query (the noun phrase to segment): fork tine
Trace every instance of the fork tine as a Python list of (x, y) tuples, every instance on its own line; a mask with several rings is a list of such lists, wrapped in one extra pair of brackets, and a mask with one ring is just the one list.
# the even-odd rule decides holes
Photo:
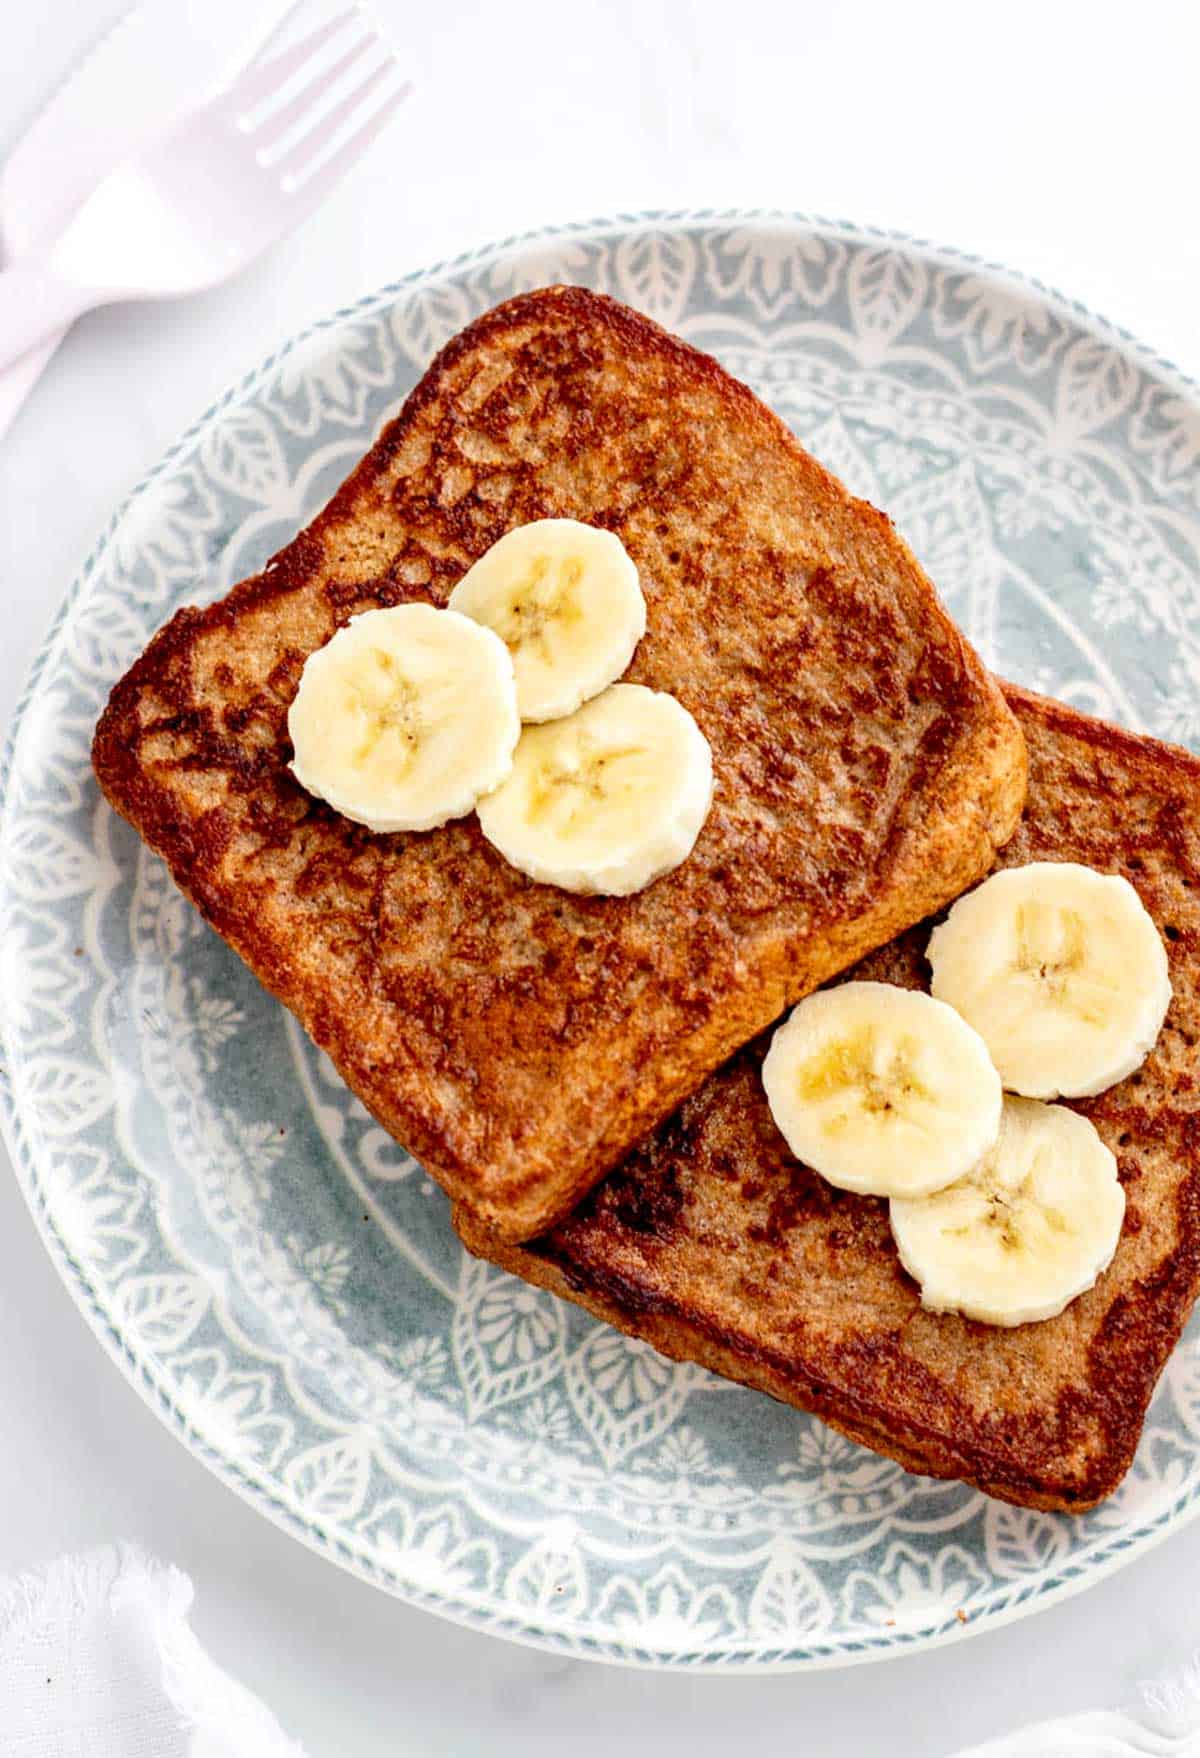
[[(265, 60), (256, 60), (232, 83), (225, 98), (241, 114), (251, 111), (268, 100), (292, 77), (303, 69), (314, 55), (335, 37), (358, 12), (357, 6), (351, 6), (311, 32), (295, 45)], [(303, 0), (299, 0), (281, 22), (280, 29), (300, 10)]]
[(394, 63), (390, 58), (299, 141), (273, 169), (280, 173), (282, 186), (287, 193), (302, 193), (306, 199), (321, 198), (357, 160), (412, 89), (408, 82), (387, 96), (326, 161), (314, 165), (323, 147), (336, 136), (337, 131), (384, 75), (394, 70)]
[(261, 152), (269, 151), (310, 113), (321, 96), (371, 49), (377, 46), (378, 38), (369, 34), (358, 39), (331, 67), (317, 71), (302, 87), (295, 97), (269, 116), (264, 123), (250, 131), (252, 143)]

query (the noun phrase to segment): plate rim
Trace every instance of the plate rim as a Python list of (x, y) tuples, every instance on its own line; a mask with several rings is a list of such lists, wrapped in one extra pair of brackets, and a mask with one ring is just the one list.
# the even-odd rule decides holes
[[(484, 1596), (436, 1590), (378, 1562), (285, 1502), (270, 1486), (194, 1431), (168, 1391), (113, 1323), (97, 1291), (53, 1223), (38, 1162), (16, 1103), (6, 1015), (0, 1006), (0, 1137), (9, 1153), (18, 1187), (59, 1277), (105, 1353), (178, 1441), (226, 1487), (288, 1535), (356, 1577), (407, 1604), (478, 1632), (551, 1652), (639, 1670), (700, 1672), (728, 1675), (827, 1670), (916, 1653), (982, 1634), (1059, 1604), (1106, 1578), (1200, 1515), (1200, 1489), (1184, 1490), (1146, 1524), (1104, 1538), (1091, 1558), (1068, 1565), (1060, 1577), (1012, 1586), (1004, 1603), (961, 1624), (952, 1620), (931, 1628), (817, 1640), (781, 1650), (774, 1656), (656, 1653), (626, 1638), (573, 1633), (472, 1603)], [(252, 392), (288, 355), (325, 330), (337, 329), (404, 296), (410, 289), (538, 244), (726, 223), (891, 245), (940, 266), (971, 270), (1036, 298), (1091, 335), (1135, 358), (1140, 367), (1200, 411), (1200, 382), (1126, 329), (1040, 279), (993, 260), (900, 231), (798, 210), (732, 207), (625, 212), (527, 229), (416, 269), (303, 326), (224, 388), (129, 490), (92, 544), (36, 650), (17, 697), (0, 755), (0, 846), (15, 820), (10, 783), (23, 730), (40, 683), (100, 560), (129, 511), (227, 407)]]

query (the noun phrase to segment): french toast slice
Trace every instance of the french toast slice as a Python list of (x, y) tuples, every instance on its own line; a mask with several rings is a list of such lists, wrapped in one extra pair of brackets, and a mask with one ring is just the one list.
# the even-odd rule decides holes
[[(1174, 995), (1158, 1044), (1140, 1070), (1096, 1098), (1076, 1101), (1117, 1157), (1128, 1208), (1116, 1256), (1094, 1286), (1056, 1318), (1007, 1330), (923, 1310), (889, 1235), (886, 1200), (841, 1193), (792, 1157), (772, 1120), (761, 1085), (762, 1040), (741, 1051), (552, 1232), (524, 1247), (505, 1246), (460, 1207), (454, 1222), (467, 1247), (678, 1358), (690, 1359), (814, 1413), (848, 1436), (918, 1472), (964, 1480), (1005, 1501), (1052, 1510), (1086, 1510), (1116, 1489), (1132, 1460), (1154, 1385), (1200, 1291), (1200, 821), (1200, 759), (1010, 687), (1030, 755), (1030, 786), (1023, 820), (1000, 864), (1069, 859), (1129, 878), (1165, 937)], [(909, 931), (846, 975), (925, 987), (928, 925)]]
[[(268, 565), (207, 610), (180, 610), (116, 687), (94, 737), (94, 765), (105, 795), (169, 864), (176, 881), (257, 974), (295, 1013), (371, 1111), (449, 1191), (509, 1239), (543, 1232), (714, 1069), (790, 1002), (959, 893), (986, 870), (1018, 818), (1026, 777), (1021, 735), (1000, 694), (884, 515), (850, 497), (747, 388), (711, 360), (618, 303), (575, 287), (524, 294), (478, 319), (445, 349), (326, 509)], [(355, 613), (416, 598), (442, 606), (466, 568), (511, 527), (545, 516), (571, 516), (618, 532), (639, 567), (650, 622), (627, 677), (673, 694), (692, 712), (713, 749), (717, 794), (692, 856), (633, 898), (579, 897), (523, 878), (485, 841), (473, 816), (425, 834), (375, 836), (303, 792), (290, 773), (286, 716), (306, 658)]]

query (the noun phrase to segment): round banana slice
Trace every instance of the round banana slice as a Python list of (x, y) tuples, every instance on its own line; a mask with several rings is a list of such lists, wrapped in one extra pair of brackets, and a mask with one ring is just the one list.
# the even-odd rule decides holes
[(841, 1189), (883, 1196), (913, 1196), (935, 1191), (963, 1176), (996, 1141), (1002, 1100), (1000, 1082), (981, 1038), (953, 1010), (923, 993), (866, 981), (842, 984), (804, 998), (776, 1031), (763, 1065), (763, 1082), (773, 1117), (794, 1155)]
[(1033, 1098), (1097, 1094), (1134, 1071), (1154, 1045), (1171, 999), (1167, 956), (1157, 929), (1129, 881), (1073, 863), (1035, 863), (998, 872), (958, 901), (930, 939), (933, 994), (958, 1010), (984, 1038), (1006, 1088)]
[(469, 812), (482, 794), (499, 784), (509, 773), (520, 730), (512, 663), (500, 638), (470, 619), (421, 602), (355, 616), (307, 660), (287, 720), (295, 754), (291, 767), (301, 785), (347, 817), (378, 832), (426, 831)]
[(689, 856), (710, 807), (713, 787), (711, 749), (691, 715), (672, 696), (637, 685), (616, 684), (566, 718), (523, 731), (508, 780), (479, 803), (478, 816), (484, 834), (508, 861), (531, 878), (575, 892), (622, 896), (633, 894)]
[(617, 536), (605, 530), (569, 519), (545, 519), (517, 527), (496, 542), (455, 586), (448, 606), (492, 629), (508, 647), (516, 674), (519, 712), (523, 721), (542, 722), (568, 715), (625, 673), (646, 627), (646, 608), (635, 565)]
[(995, 1325), (1012, 1326), (1055, 1316), (1092, 1285), (1113, 1257), (1122, 1229), (1125, 1201), (1115, 1159), (1089, 1121), (1064, 1107), (1006, 1097), (998, 1142), (975, 1168), (955, 1184), (924, 1198), (892, 1199), (890, 1223), (902, 1263), (920, 1285), (922, 1304), (932, 1311), (953, 1311)]

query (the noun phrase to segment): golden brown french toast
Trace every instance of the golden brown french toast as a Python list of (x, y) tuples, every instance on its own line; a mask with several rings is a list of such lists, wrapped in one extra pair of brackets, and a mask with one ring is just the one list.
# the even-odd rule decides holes
[[(116, 688), (94, 739), (94, 766), (108, 799), (167, 861), (176, 880), (257, 974), (298, 1016), (364, 1102), (450, 1192), (510, 1239), (550, 1226), (729, 1055), (801, 995), (955, 896), (987, 869), (1018, 818), (1026, 774), (1021, 735), (1000, 694), (884, 515), (850, 497), (747, 388), (711, 360), (616, 302), (573, 287), (519, 296), (478, 319), (446, 348), (327, 508), (261, 572), (208, 609), (179, 611)], [(290, 772), (286, 717), (306, 658), (355, 613), (416, 598), (441, 605), (470, 564), (511, 527), (551, 515), (591, 522), (618, 533), (638, 566), (650, 618), (628, 678), (674, 694), (694, 716), (713, 749), (715, 802), (690, 859), (632, 898), (581, 897), (523, 878), (485, 841), (473, 816), (423, 834), (374, 835), (303, 792)]]
[[(1031, 780), (1023, 821), (1001, 857), (1002, 867), (1037, 860), (1074, 860), (1130, 879), (1165, 938), (1174, 996), (1158, 1045), (1140, 1070), (1096, 1098), (1076, 1101), (1117, 1157), (1127, 1212), (1116, 1256), (1094, 1286), (1055, 1318), (1006, 1330), (923, 1309), (891, 1239), (885, 1200), (840, 1192), (792, 1157), (772, 1119), (760, 1081), (761, 1041), (738, 1054), (552, 1232), (524, 1247), (505, 1246), (460, 1207), (454, 1221), (467, 1247), (679, 1358), (691, 1359), (817, 1414), (844, 1433), (915, 1471), (965, 1480), (1004, 1500), (1047, 1509), (1085, 1510), (1114, 1490), (1132, 1461), (1153, 1387), (1200, 1291), (1200, 997), (1200, 759), (1013, 688), (1007, 691), (1028, 741)], [(925, 925), (869, 956), (849, 976), (926, 987)]]

